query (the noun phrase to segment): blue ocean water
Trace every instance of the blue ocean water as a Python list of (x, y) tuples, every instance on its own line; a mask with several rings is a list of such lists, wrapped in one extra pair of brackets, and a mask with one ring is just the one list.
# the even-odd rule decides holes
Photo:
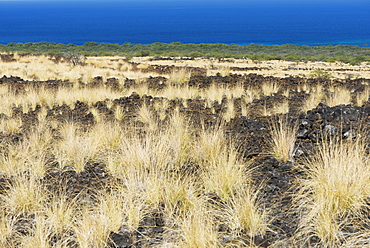
[(202, 1), (195, 2), (179, 1), (132, 1), (0, 1), (0, 44), (6, 44), (12, 42), (38, 42), (43, 41), (59, 43), (71, 43), (79, 45), (89, 41), (122, 44), (126, 42), (146, 44), (156, 42), (211, 43), (242, 44), (278, 44), (315, 45), (342, 44), (359, 45), (370, 44), (370, 3), (346, 4), (325, 4), (318, 2), (314, 4), (295, 4), (289, 3), (271, 4), (246, 3), (242, 1), (233, 3), (232, 1), (222, 3)]

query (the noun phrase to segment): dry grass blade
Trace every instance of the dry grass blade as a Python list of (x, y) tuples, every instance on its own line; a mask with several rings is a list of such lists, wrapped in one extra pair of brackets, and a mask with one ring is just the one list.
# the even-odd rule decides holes
[(363, 90), (360, 94), (356, 94), (356, 99), (355, 99), (356, 101), (355, 102), (357, 106), (362, 106), (364, 103), (365, 102), (369, 100), (370, 94), (370, 88), (367, 86), (364, 91)]
[(21, 239), (21, 247), (30, 248), (38, 247), (39, 248), (49, 248), (50, 246), (53, 232), (51, 228), (51, 227), (47, 221), (44, 216), (36, 216), (35, 219), (35, 226), (31, 232), (32, 234)]
[(8, 119), (1, 119), (0, 122), (0, 132), (2, 132), (6, 134), (16, 134), (20, 132), (21, 130), (22, 120), (19, 118), (10, 118)]
[(357, 226), (350, 219), (354, 217), (362, 218), (362, 209), (366, 206), (366, 202), (370, 191), (370, 172), (364, 140), (360, 138), (354, 140), (344, 140), (322, 141), (319, 145), (319, 149), (314, 158), (309, 160), (304, 168), (307, 178), (300, 182), (301, 191), (296, 196), (297, 201), (304, 213), (304, 217), (301, 219), (299, 235), (308, 237), (313, 234), (318, 237), (322, 245), (336, 246), (342, 242), (343, 238), (341, 234), (345, 231), (343, 226), (348, 225)]
[(220, 153), (215, 161), (210, 162), (209, 165), (205, 165), (205, 170), (202, 176), (203, 181), (206, 191), (213, 192), (217, 194), (224, 201), (228, 200), (231, 197), (238, 191), (242, 189), (246, 184), (247, 186), (249, 180), (251, 171), (247, 169), (250, 164), (241, 160), (240, 156), (235, 149), (229, 147)]
[(280, 87), (277, 83), (273, 82), (266, 82), (264, 83), (263, 83), (261, 87), (262, 93), (262, 94), (266, 96), (271, 96), (269, 95), (275, 94), (279, 91)]
[(149, 109), (149, 105), (148, 107), (147, 104), (144, 103), (138, 110), (137, 115), (138, 113), (138, 119), (146, 125), (148, 130), (150, 131), (154, 131), (158, 129), (157, 124), (157, 122), (153, 111)]
[(41, 210), (45, 202), (45, 193), (41, 185), (39, 180), (31, 176), (23, 175), (19, 175), (16, 179), (12, 186), (10, 184), (10, 189), (5, 194), (0, 196), (3, 203), (3, 207), (8, 211), (16, 216), (22, 214), (26, 215), (33, 214)]
[(268, 212), (263, 209), (258, 201), (259, 191), (253, 192), (246, 189), (238, 192), (233, 196), (226, 202), (224, 211), (222, 211), (221, 215), (225, 220), (226, 224), (235, 232), (241, 235), (246, 234), (252, 239), (258, 235), (264, 236), (269, 224), (268, 218)]
[(234, 99), (232, 98), (230, 99), (228, 99), (227, 107), (223, 117), (224, 117), (225, 121), (228, 122), (233, 118), (234, 118), (236, 114), (235, 113), (235, 108)]
[(1, 212), (0, 215), (0, 246), (3, 247), (12, 247), (9, 241), (9, 239), (15, 232), (14, 227), (16, 222), (16, 218), (12, 216), (6, 215), (6, 213), (5, 212)]
[(217, 247), (221, 247), (216, 230), (217, 226), (213, 223), (213, 214), (209, 211), (203, 207), (205, 203), (198, 203), (198, 206), (194, 207), (193, 211), (189, 212), (184, 219), (178, 219), (177, 221), (180, 228), (180, 238), (177, 242), (179, 245), (179, 247), (196, 247), (200, 248)]
[(83, 211), (80, 219), (75, 222), (73, 229), (75, 234), (75, 238), (80, 248), (102, 247), (106, 247), (108, 243), (110, 231), (109, 226), (109, 220), (107, 216), (103, 214), (94, 211), (83, 209)]
[(114, 115), (115, 117), (118, 121), (122, 121), (123, 120), (125, 116), (125, 112), (124, 111), (120, 106), (117, 106), (114, 111)]
[(56, 194), (50, 200), (44, 210), (44, 214), (46, 217), (46, 219), (55, 234), (61, 235), (72, 230), (75, 219), (77, 208), (77, 203), (76, 199), (70, 200), (66, 195)]
[[(77, 172), (80, 172), (84, 170), (85, 165), (89, 160), (93, 160), (98, 152), (99, 143), (96, 138), (89, 133), (80, 132), (79, 127), (72, 123), (67, 123), (62, 127), (61, 131), (63, 139), (61, 140), (55, 145), (54, 150), (55, 154), (60, 157), (61, 162), (72, 164)], [(62, 163), (60, 164), (62, 167)]]
[(285, 114), (289, 112), (289, 101), (286, 99), (283, 100), (283, 101), (275, 106), (274, 107), (271, 111), (272, 112), (274, 113), (272, 114)]
[(325, 102), (328, 106), (335, 106), (345, 104), (351, 104), (351, 94), (350, 90), (344, 87), (339, 87), (334, 89), (334, 92), (328, 93), (330, 94), (326, 97)]
[(271, 154), (278, 160), (284, 162), (292, 160), (295, 149), (296, 135), (297, 129), (297, 125), (291, 123), (285, 118), (280, 117), (271, 122), (271, 139), (270, 144)]
[(163, 181), (163, 190), (162, 201), (165, 207), (165, 213), (167, 218), (173, 218), (176, 216), (183, 217), (195, 207), (198, 200), (196, 195), (199, 195), (199, 190), (195, 184), (190, 178), (180, 179), (172, 178), (168, 178)]
[(191, 73), (187, 68), (183, 67), (184, 68), (174, 69), (173, 70), (169, 78), (169, 80), (172, 84), (177, 85), (182, 85), (189, 81), (190, 77), (191, 77)]
[(195, 154), (194, 158), (201, 163), (211, 163), (217, 160), (219, 154), (221, 154), (227, 142), (225, 138), (224, 127), (223, 123), (218, 123), (215, 127), (207, 129), (208, 128), (203, 127), (198, 136), (196, 143), (198, 146), (194, 147), (195, 149), (194, 154)]

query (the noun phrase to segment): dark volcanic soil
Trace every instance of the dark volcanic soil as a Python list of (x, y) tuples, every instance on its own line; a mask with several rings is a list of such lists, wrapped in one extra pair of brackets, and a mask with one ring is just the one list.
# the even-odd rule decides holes
[[(356, 135), (357, 130), (368, 131), (370, 123), (370, 102), (366, 101), (362, 106), (347, 105), (333, 106), (328, 106), (322, 103), (310, 111), (302, 112), (302, 104), (310, 93), (303, 91), (298, 91), (298, 87), (304, 84), (312, 86), (322, 83), (324, 94), (330, 86), (344, 86), (349, 89), (355, 94), (364, 90), (365, 84), (369, 84), (370, 80), (361, 79), (344, 81), (296, 78), (291, 77), (283, 79), (270, 77), (265, 77), (252, 74), (246, 76), (238, 75), (206, 77), (203, 71), (199, 70), (190, 78), (189, 87), (208, 88), (212, 83), (222, 86), (230, 87), (242, 82), (244, 88), (259, 87), (264, 81), (275, 82), (281, 86), (279, 92), (270, 96), (265, 96), (255, 100), (247, 105), (250, 116), (241, 116), (241, 98), (235, 98), (235, 106), (236, 116), (225, 124), (226, 134), (235, 144), (246, 159), (253, 159), (257, 172), (254, 179), (256, 183), (265, 182), (262, 189), (261, 200), (267, 209), (271, 209), (274, 220), (266, 236), (254, 238), (257, 246), (266, 247), (293, 236), (297, 226), (298, 216), (291, 212), (291, 195), (294, 191), (293, 185), (296, 180), (302, 176), (296, 164), (301, 164), (311, 156), (316, 145), (316, 141), (325, 135), (347, 138)], [(42, 180), (51, 190), (56, 191), (64, 190), (73, 196), (90, 187), (91, 191), (98, 191), (104, 186), (115, 180), (107, 171), (104, 164), (94, 163), (87, 163), (83, 172), (79, 173), (66, 169), (62, 171), (53, 168), (55, 161), (51, 159), (47, 175)], [(270, 137), (271, 122), (278, 116), (261, 116), (262, 109), (274, 105), (288, 99), (290, 112), (284, 115), (290, 121), (298, 126), (296, 149), (294, 161), (282, 163), (278, 161), (269, 154), (268, 144)], [(160, 237), (164, 230), (164, 224), (159, 211), (151, 214), (144, 219), (141, 226), (137, 232), (131, 233), (123, 226), (119, 233), (111, 233), (112, 247), (149, 247), (156, 243), (160, 243)], [(186, 108), (180, 100), (170, 100), (168, 114), (176, 107), (189, 118), (189, 122), (196, 127), (200, 125), (200, 120), (209, 125), (216, 125), (221, 118), (222, 113), (226, 110), (226, 101), (213, 103), (214, 113), (206, 105), (204, 99), (187, 99)], [(83, 125), (87, 128), (96, 121), (91, 113), (87, 104), (79, 101), (72, 107), (65, 105), (48, 107), (47, 118), (62, 121), (73, 121)], [(134, 123), (139, 126), (136, 110), (145, 103), (155, 111), (153, 106), (154, 102), (161, 102), (166, 99), (149, 96), (140, 96), (133, 92), (129, 97), (123, 97), (113, 100), (113, 106), (121, 106), (126, 112), (121, 124)], [(43, 82), (33, 81), (25, 81), (20, 78), (3, 76), (0, 80), (0, 85), (7, 85), (11, 91), (17, 94), (24, 93), (29, 86), (36, 88), (41, 87), (53, 90), (64, 87), (72, 87), (71, 83), (58, 80), (52, 80)], [(23, 122), (21, 133), (9, 135), (5, 133), (0, 133), (0, 144), (4, 147), (7, 142), (19, 142), (37, 121), (37, 114), (40, 110), (40, 106), (33, 110), (25, 113), (22, 109), (15, 106), (12, 115), (21, 117)], [(121, 87), (115, 78), (105, 81), (97, 77), (93, 81), (80, 87), (110, 87), (114, 90), (119, 90), (119, 87), (134, 88), (134, 82), (127, 80)], [(114, 114), (108, 106), (108, 100), (102, 99), (94, 104), (105, 120), (114, 120)], [(145, 82), (151, 89), (162, 89), (168, 86), (165, 77), (148, 78)], [(13, 179), (0, 177), (0, 191), (6, 190), (6, 183)], [(166, 71), (171, 71), (173, 68), (162, 68), (154, 67), (147, 70)], [(283, 95), (284, 90), (290, 88), (289, 96)], [(0, 113), (0, 118), (10, 118), (4, 114)], [(2, 57), (4, 61), (12, 58)]]

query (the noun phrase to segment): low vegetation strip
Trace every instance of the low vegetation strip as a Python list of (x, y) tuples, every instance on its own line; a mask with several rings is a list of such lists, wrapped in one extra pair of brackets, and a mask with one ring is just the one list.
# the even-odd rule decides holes
[(0, 44), (0, 51), (10, 53), (45, 54), (60, 55), (73, 53), (77, 53), (87, 56), (112, 56), (117, 55), (129, 58), (136, 56), (191, 57), (189, 58), (202, 57), (225, 58), (248, 58), (254, 60), (277, 60), (300, 61), (322, 61), (333, 62), (338, 61), (346, 63), (357, 64), (363, 62), (370, 61), (370, 48), (366, 46), (362, 47), (348, 45), (308, 46), (298, 46), (290, 44), (280, 45), (258, 45), (254, 44), (244, 45), (215, 43), (211, 44), (186, 44), (178, 42), (170, 43), (134, 44), (129, 43), (119, 44), (88, 42), (82, 45), (67, 44), (57, 43), (40, 42), (38, 43), (16, 43)]

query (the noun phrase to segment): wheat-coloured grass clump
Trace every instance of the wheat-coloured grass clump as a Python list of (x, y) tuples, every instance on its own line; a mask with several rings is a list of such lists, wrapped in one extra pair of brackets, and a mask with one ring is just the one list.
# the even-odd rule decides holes
[(280, 85), (278, 83), (274, 82), (266, 82), (262, 84), (261, 87), (262, 94), (265, 96), (269, 96), (273, 94), (276, 94), (280, 89)]
[(302, 109), (305, 112), (314, 108), (322, 101), (323, 97), (322, 86), (319, 86), (318, 84), (318, 86), (310, 90), (310, 93), (303, 104)]
[(345, 105), (350, 104), (351, 104), (351, 94), (350, 90), (344, 87), (333, 87), (325, 99), (325, 103), (329, 106), (333, 107), (334, 106), (345, 104)]
[(346, 140), (338, 139), (321, 141), (318, 145), (318, 149), (314, 157), (308, 160), (303, 169), (306, 175), (304, 179), (298, 182), (300, 189), (295, 198), (301, 212), (301, 218), (297, 235), (307, 243), (311, 237), (317, 237), (321, 246), (337, 247), (354, 234), (347, 231), (346, 226), (351, 225), (356, 231), (362, 229), (353, 220), (357, 218), (362, 219), (363, 211), (366, 207), (369, 194), (370, 176), (369, 164), (366, 152), (366, 144), (361, 137), (354, 140), (352, 139)]
[(272, 121), (270, 126), (271, 130), (271, 139), (269, 143), (270, 145), (270, 151), (273, 156), (278, 160), (282, 162), (291, 161), (293, 157), (295, 150), (296, 135), (297, 131), (297, 127), (294, 123), (290, 123), (287, 118), (279, 117)]

